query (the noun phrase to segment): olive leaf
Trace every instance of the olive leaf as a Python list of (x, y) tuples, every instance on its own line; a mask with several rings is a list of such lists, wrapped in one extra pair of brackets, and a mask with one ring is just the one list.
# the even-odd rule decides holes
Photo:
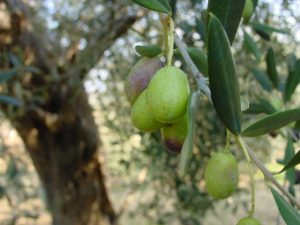
[(171, 14), (171, 10), (170, 7), (168, 7), (165, 0), (134, 0), (132, 1), (139, 5), (151, 10), (163, 13), (170, 14)]
[(197, 18), (196, 19), (196, 30), (199, 35), (200, 35), (201, 39), (201, 40), (205, 41), (206, 39), (206, 30), (205, 25), (202, 21), (201, 19)]
[[(208, 66), (207, 57), (200, 49), (193, 47), (189, 47), (186, 49), (193, 62), (194, 62), (196, 66), (200, 72), (206, 75), (208, 75)], [(179, 55), (181, 55), (181, 53), (177, 48), (175, 51), (174, 49), (174, 54)]]
[(264, 24), (263, 24), (255, 21), (251, 23), (252, 27), (257, 31), (259, 31), (267, 34), (270, 35), (274, 32), (284, 34), (289, 34), (290, 32), (288, 30), (284, 29), (280, 29)]
[(276, 113), (277, 110), (274, 107), (270, 102), (265, 99), (259, 99), (259, 100), (255, 102), (250, 104), (249, 109), (244, 112), (246, 113), (253, 114), (262, 113), (271, 114)]
[(276, 64), (275, 55), (274, 51), (272, 47), (269, 47), (267, 51), (266, 58), (267, 69), (267, 73), (272, 83), (275, 88), (278, 88), (279, 83), (278, 74), (276, 68)]
[(209, 84), (211, 89), (212, 95), (212, 101), (215, 108), (218, 114), (223, 122), (230, 131), (235, 134), (239, 134), (241, 131), (241, 107), (239, 90), (239, 86), (236, 73), (236, 69), (233, 57), (231, 51), (229, 41), (221, 23), (219, 19), (211, 13), (208, 29), (208, 37), (207, 41), (208, 51), (208, 62)]
[(142, 56), (151, 57), (149, 58), (154, 57), (160, 54), (161, 52), (162, 54), (162, 50), (159, 46), (155, 45), (138, 45), (136, 46), (135, 47), (136, 52)]
[(296, 89), (296, 88), (300, 82), (300, 59), (298, 59), (295, 63), (295, 64), (293, 68), (289, 67), (289, 74), (286, 82), (285, 89), (284, 98), (285, 102), (288, 102), (291, 98)]
[(0, 104), (1, 102), (9, 105), (18, 106), (22, 106), (23, 104), (23, 102), (13, 97), (5, 95), (0, 94)]
[(251, 71), (256, 80), (259, 82), (263, 89), (270, 92), (271, 90), (272, 92), (273, 87), (271, 82), (269, 78), (267, 77), (269, 76), (260, 70), (255, 68), (254, 67)]
[(257, 46), (255, 42), (251, 36), (245, 31), (244, 32), (244, 44), (247, 50), (252, 53), (255, 57), (257, 61), (260, 61), (261, 59), (261, 55), (260, 51)]
[(184, 176), (186, 173), (190, 160), (192, 156), (193, 144), (194, 143), (195, 127), (196, 123), (195, 123), (197, 112), (198, 112), (200, 95), (199, 92), (193, 92), (190, 96), (188, 106), (188, 133), (183, 145), (181, 152), (180, 162), (179, 167), (179, 172), (180, 176)]
[(300, 119), (300, 108), (296, 109), (294, 109), (276, 113), (265, 117), (246, 128), (242, 133), (243, 136), (252, 137), (263, 135), (272, 131), (274, 131), (287, 125)]
[(210, 13), (214, 14), (221, 22), (227, 34), (230, 44), (232, 44), (236, 34), (242, 15), (244, 9), (245, 1), (246, 0), (209, 0), (208, 7), (208, 17), (207, 21), (209, 21)]
[[(300, 149), (290, 160), (283, 169), (282, 169), (277, 173), (281, 173), (291, 168), (296, 166), (296, 165), (300, 164)], [(290, 146), (289, 146), (289, 148), (294, 148)]]
[(283, 219), (287, 225), (293, 225), (300, 224), (300, 215), (298, 211), (286, 200), (274, 189), (272, 187), (271, 190), (273, 197), (274, 198), (279, 211)]
[(5, 82), (9, 80), (18, 74), (17, 68), (16, 70), (15, 68), (10, 70), (5, 71), (1, 71), (0, 74), (0, 84)]

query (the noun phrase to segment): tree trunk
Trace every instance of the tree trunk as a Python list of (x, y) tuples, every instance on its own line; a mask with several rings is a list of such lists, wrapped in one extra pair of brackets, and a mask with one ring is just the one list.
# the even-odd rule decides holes
[(24, 142), (26, 147), (32, 158), (33, 162), (46, 191), (48, 197), (49, 207), (53, 215), (53, 224), (62, 225), (103, 225), (115, 223), (115, 216), (106, 191), (103, 175), (99, 161), (99, 155), (97, 151), (99, 146), (98, 132), (85, 93), (82, 88), (75, 100), (70, 103), (65, 105), (59, 113), (33, 112), (27, 113), (13, 121), (13, 123)]
[[(10, 59), (11, 54), (17, 56), (22, 49), (22, 66), (28, 66), (37, 68), (38, 72), (25, 73), (6, 84), (6, 94), (10, 96), (17, 96), (14, 86), (14, 80), (22, 85), (24, 106), (17, 108), (12, 108), (18, 113), (11, 115), (12, 107), (0, 103), (1, 109), (9, 118), (23, 140), (26, 148), (32, 158), (34, 165), (47, 194), (48, 206), (53, 217), (53, 225), (111, 225), (116, 224), (116, 217), (109, 199), (105, 184), (98, 153), (100, 143), (97, 128), (87, 99), (82, 80), (88, 68), (82, 68), (76, 59), (85, 57), (75, 57), (81, 53), (72, 50), (71, 58), (67, 53), (65, 66), (58, 65), (56, 52), (52, 52), (48, 47), (52, 44), (45, 44), (38, 34), (34, 33), (34, 29), (29, 20), (28, 9), (22, 0), (0, 0), (1, 9), (6, 5), (7, 11), (0, 11), (2, 18), (10, 17), (5, 24), (3, 19), (0, 23), (0, 48), (1, 58), (7, 61), (0, 61), (0, 71), (15, 69), (14, 61)], [(136, 16), (122, 15), (111, 22), (105, 31), (101, 26), (101, 32), (93, 32), (99, 34), (95, 37), (91, 36), (86, 52), (90, 51), (94, 54), (92, 58), (98, 59), (104, 51), (136, 21)], [(2, 54), (8, 56), (2, 58)]]

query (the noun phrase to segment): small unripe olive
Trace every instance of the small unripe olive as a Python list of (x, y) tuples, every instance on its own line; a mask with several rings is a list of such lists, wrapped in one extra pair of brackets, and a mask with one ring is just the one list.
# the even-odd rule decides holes
[(237, 161), (231, 153), (227, 152), (219, 152), (214, 154), (208, 162), (205, 173), (205, 179), (207, 192), (212, 196), (217, 199), (222, 199), (227, 197), (231, 195), (235, 190), (237, 186), (238, 182), (238, 166)]
[(249, 20), (252, 14), (253, 10), (253, 4), (252, 0), (246, 0), (242, 16), (245, 23), (247, 23)]
[(184, 116), (177, 121), (171, 124), (166, 125), (161, 128), (161, 132), (162, 138), (167, 148), (172, 152), (176, 153), (180, 153), (181, 151), (182, 146), (185, 140), (186, 136), (188, 132), (188, 117), (186, 113)]
[(145, 91), (141, 93), (141, 94), (137, 99), (133, 105), (131, 113), (131, 120), (133, 125), (137, 128), (143, 131), (150, 132), (154, 131), (160, 128), (163, 124), (159, 122), (154, 118), (149, 106), (146, 100), (146, 93)]
[(189, 87), (187, 78), (184, 72), (178, 68), (172, 66), (168, 66), (159, 70), (154, 76), (150, 82), (146, 92), (146, 97), (155, 118), (159, 121), (163, 123), (170, 123), (174, 122), (184, 115), (186, 112), (189, 93)]
[(261, 224), (257, 219), (250, 217), (245, 217), (241, 219), (240, 219), (238, 223), (236, 224), (239, 225), (261, 225)]
[(132, 67), (125, 81), (125, 91), (128, 98), (131, 103), (133, 104), (140, 94), (145, 90), (149, 83), (151, 79), (154, 75), (163, 65), (159, 59), (157, 58), (149, 58), (145, 57), (141, 59)]

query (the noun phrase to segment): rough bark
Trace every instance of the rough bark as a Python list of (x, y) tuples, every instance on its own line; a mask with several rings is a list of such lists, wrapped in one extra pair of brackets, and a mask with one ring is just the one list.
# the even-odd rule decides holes
[(104, 184), (104, 179), (98, 157), (98, 152), (99, 142), (97, 129), (84, 91), (80, 91), (75, 100), (69, 103), (66, 102), (59, 112), (55, 113), (36, 111), (29, 112), (20, 117), (16, 118), (13, 122), (25, 145), (31, 157), (48, 196), (49, 208), (53, 215), (53, 223), (59, 225), (90, 225), (114, 224), (115, 220), (115, 216)]
[[(65, 68), (59, 68), (55, 63), (55, 52), (49, 52), (45, 45), (34, 31), (27, 16), (26, 7), (21, 0), (12, 0), (4, 1), (10, 11), (10, 26), (6, 26), (4, 30), (0, 32), (0, 53), (5, 54), (13, 52), (17, 49), (22, 49), (24, 53), (24, 64), (38, 68), (40, 72), (29, 74), (20, 78), (19, 82), (23, 85), (24, 90), (30, 91), (31, 95), (24, 99), (24, 107), (14, 116), (9, 115), (11, 108), (4, 104), (0, 104), (1, 108), (9, 117), (24, 142), (25, 146), (31, 157), (38, 174), (46, 191), (48, 199), (48, 205), (53, 217), (53, 225), (111, 225), (116, 223), (116, 217), (109, 199), (105, 184), (105, 180), (101, 168), (98, 151), (100, 144), (98, 131), (80, 77), (84, 75), (85, 71)], [(97, 38), (97, 42), (101, 44), (99, 55), (112, 44), (115, 39), (126, 32), (129, 27), (135, 22), (136, 17), (126, 16), (114, 21), (111, 29)], [(3, 62), (0, 69), (5, 70), (12, 67), (10, 62)], [(8, 94), (14, 95), (13, 85), (7, 85)], [(39, 100), (34, 100), (31, 96), (35, 96), (39, 93)], [(74, 64), (69, 66), (74, 68)]]

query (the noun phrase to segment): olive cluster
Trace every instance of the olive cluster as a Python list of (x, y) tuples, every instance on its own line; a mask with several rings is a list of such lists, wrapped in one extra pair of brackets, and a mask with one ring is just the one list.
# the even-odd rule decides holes
[(140, 130), (147, 132), (153, 132), (159, 129), (161, 130), (162, 139), (167, 147), (173, 152), (179, 153), (180, 151), (188, 131), (188, 126), (187, 105), (190, 91), (188, 81), (185, 73), (181, 70), (173, 66), (164, 66), (158, 58), (150, 58), (144, 57), (137, 62), (130, 71), (125, 82), (125, 88), (128, 98), (132, 105), (131, 116), (132, 124)]

